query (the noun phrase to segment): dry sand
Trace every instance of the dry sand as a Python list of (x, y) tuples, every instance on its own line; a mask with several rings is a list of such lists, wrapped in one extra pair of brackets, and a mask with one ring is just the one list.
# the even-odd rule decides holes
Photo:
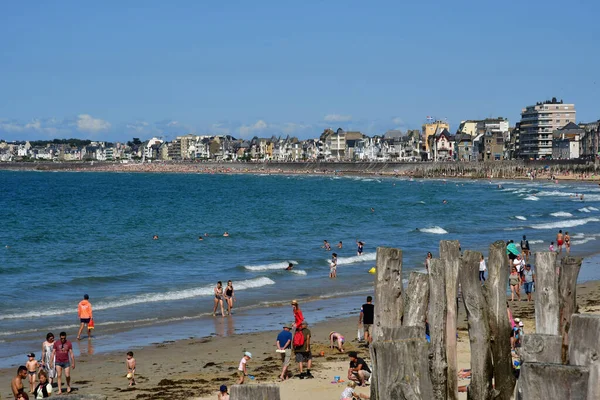
[[(279, 382), (280, 361), (275, 349), (276, 331), (235, 335), (228, 337), (208, 337), (156, 344), (134, 351), (137, 362), (137, 386), (129, 388), (125, 373), (125, 353), (111, 354), (83, 355), (77, 358), (76, 368), (73, 372), (73, 389), (80, 393), (99, 393), (107, 395), (109, 399), (123, 400), (138, 399), (216, 399), (217, 391), (221, 384), (231, 385), (235, 383), (236, 370), (244, 351), (251, 351), (254, 357), (249, 364), (249, 373), (257, 377), (248, 384)], [(283, 400), (304, 400), (309, 391), (312, 400), (338, 399), (346, 383), (332, 384), (333, 377), (338, 376), (347, 381), (348, 357), (328, 348), (328, 333), (333, 330), (339, 331), (346, 336), (345, 351), (357, 350), (360, 356), (368, 359), (368, 351), (356, 341), (358, 316), (323, 322), (310, 327), (313, 338), (313, 379), (301, 380), (295, 377), (280, 384)], [(580, 312), (600, 312), (600, 281), (579, 284), (577, 295)], [(461, 304), (459, 319), (458, 368), (469, 368), (469, 343), (463, 306)], [(525, 334), (534, 332), (534, 303), (520, 302), (510, 302), (514, 316), (525, 320)], [(0, 371), (0, 377), (2, 398), (10, 398), (10, 381), (16, 372), (16, 367)], [(297, 366), (292, 362), (291, 371), (297, 374)], [(369, 388), (360, 388), (359, 392), (368, 393)], [(325, 356), (318, 356), (322, 350)], [(461, 400), (467, 394), (461, 393)], [(469, 381), (459, 381), (460, 385)]]

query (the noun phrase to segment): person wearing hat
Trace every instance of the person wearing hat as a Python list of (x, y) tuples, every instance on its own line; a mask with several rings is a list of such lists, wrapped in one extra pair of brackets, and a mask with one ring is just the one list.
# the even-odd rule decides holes
[(245, 352), (244, 355), (241, 360), (238, 369), (238, 375), (239, 379), (238, 384), (243, 384), (246, 376), (247, 376), (247, 362), (252, 358), (252, 354), (249, 352)]
[(221, 385), (219, 390), (218, 399), (219, 400), (229, 400), (230, 398), (228, 393), (228, 389), (226, 385)]
[(30, 385), (30, 393), (33, 393), (35, 386), (37, 376), (37, 372), (40, 366), (38, 362), (35, 358), (35, 354), (33, 353), (29, 353), (28, 355), (27, 353), (28, 360), (26, 364), (26, 367), (28, 371), (28, 377)]
[(80, 320), (80, 326), (79, 331), (77, 336), (77, 340), (81, 340), (81, 334), (85, 324), (88, 328), (88, 339), (91, 338), (91, 330), (89, 324), (93, 317), (92, 314), (92, 307), (90, 301), (89, 303), (89, 298), (88, 294), (84, 294), (84, 298), (78, 305), (78, 316)]
[[(294, 338), (294, 342), (295, 358), (298, 364), (300, 373), (299, 376), (300, 379), (309, 378), (314, 378), (310, 371), (312, 364), (311, 341), (311, 332), (308, 328), (308, 323), (305, 321), (303, 321), (300, 326), (297, 332), (302, 333), (303, 343), (300, 345), (296, 345), (296, 338)], [(305, 374), (303, 371), (303, 363), (306, 363), (307, 367)]]
[(290, 324), (285, 324), (282, 331), (278, 334), (276, 342), (277, 350), (281, 355), (282, 365), (282, 370), (279, 378), (281, 382), (282, 381), (288, 379), (287, 371), (291, 358), (292, 337), (291, 328)]

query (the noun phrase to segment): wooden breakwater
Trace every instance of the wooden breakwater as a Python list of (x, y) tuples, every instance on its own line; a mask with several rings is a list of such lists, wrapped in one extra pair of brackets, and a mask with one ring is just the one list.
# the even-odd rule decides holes
[(416, 178), (461, 177), (480, 179), (495, 178), (513, 179), (527, 177), (528, 172), (535, 171), (537, 175), (562, 175), (569, 173), (573, 178), (577, 178), (583, 174), (589, 176), (599, 174), (600, 170), (598, 163), (580, 160), (524, 161), (513, 160), (511, 161), (465, 162), (220, 162), (156, 161), (149, 163), (134, 162), (125, 164), (114, 162), (22, 162), (0, 163), (0, 169), (48, 171), (85, 171), (172, 172), (192, 173), (209, 170), (217, 172), (284, 173), (309, 174), (354, 174), (411, 176)]

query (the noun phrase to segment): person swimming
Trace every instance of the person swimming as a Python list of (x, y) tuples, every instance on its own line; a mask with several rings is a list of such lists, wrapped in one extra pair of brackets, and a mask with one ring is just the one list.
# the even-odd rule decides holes
[(226, 232), (228, 231), (224, 232), (223, 237), (229, 237), (230, 236), (228, 232)]
[(158, 235), (154, 235), (153, 238), (153, 240), (158, 240), (159, 238), (159, 236)]
[(294, 265), (292, 264), (294, 263), (289, 262), (288, 265), (285, 270), (290, 271), (288, 270), (292, 270)]

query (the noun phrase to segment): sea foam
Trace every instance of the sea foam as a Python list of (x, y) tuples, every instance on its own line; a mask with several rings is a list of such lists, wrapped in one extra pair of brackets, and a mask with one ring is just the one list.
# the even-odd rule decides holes
[(289, 263), (293, 263), (291, 264), (296, 265), (299, 263), (297, 261), (291, 260), (290, 261), (280, 262), (268, 264), (259, 265), (251, 266), (244, 266), (245, 269), (252, 271), (258, 271), (279, 270), (286, 269), (289, 265)]
[(550, 214), (551, 216), (558, 217), (571, 217), (574, 215), (572, 214), (567, 212), (559, 211), (560, 212), (555, 212)]
[[(345, 265), (364, 262), (367, 261), (375, 261), (376, 259), (376, 253), (364, 253), (360, 256), (340, 257), (339, 256), (337, 263), (337, 265)], [(331, 260), (327, 259), (328, 263)]]
[(539, 198), (535, 196), (531, 195), (530, 195), (526, 197), (525, 196), (524, 200), (537, 201), (539, 200)]
[(560, 221), (550, 223), (540, 224), (531, 225), (531, 228), (536, 229), (561, 229), (578, 226), (584, 225), (590, 222), (600, 222), (600, 219), (591, 217), (591, 218), (576, 219)]
[(422, 228), (418, 230), (420, 232), (434, 234), (447, 234), (448, 232), (444, 229), (442, 227), (436, 226), (432, 226), (434, 227)]
[(527, 220), (527, 218), (523, 216), (518, 215), (514, 217), (517, 219), (522, 220)]

